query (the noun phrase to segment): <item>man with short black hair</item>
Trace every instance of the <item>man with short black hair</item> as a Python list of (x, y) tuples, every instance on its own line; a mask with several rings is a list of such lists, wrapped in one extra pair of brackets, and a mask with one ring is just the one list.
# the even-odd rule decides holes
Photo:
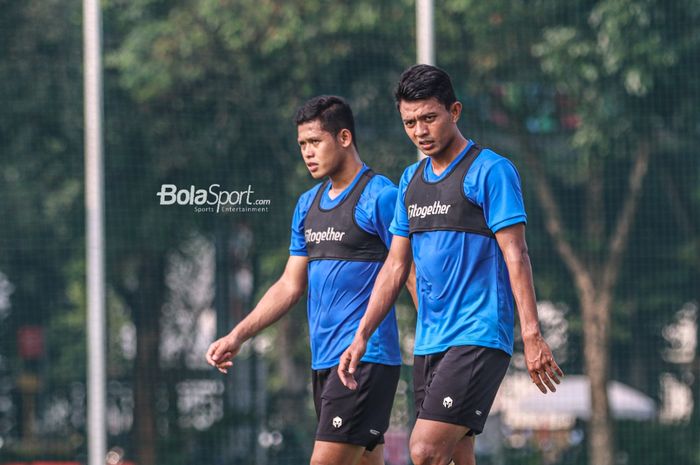
[(434, 66), (416, 65), (403, 72), (394, 97), (407, 135), (427, 158), (408, 167), (401, 178), (395, 214), (390, 230), (394, 235), (389, 255), (378, 276), (366, 311), (352, 344), (341, 356), (338, 375), (350, 389), (357, 386), (354, 374), (372, 333), (393, 303), (409, 272), (412, 258), (416, 268), (418, 314), (414, 353), (414, 383), (417, 420), (410, 439), (411, 457), (415, 465), (446, 465), (451, 459), (458, 465), (474, 463), (473, 441), (469, 436), (481, 433), (497, 391), (508, 367), (513, 348), (514, 314), (513, 299), (518, 309), (528, 371), (533, 381), (543, 393), (554, 390), (562, 373), (540, 333), (532, 274), (525, 238), (526, 217), (518, 173), (512, 163), (489, 149), (482, 149), (462, 135), (457, 125), (462, 109), (446, 72)]
[(285, 315), (303, 294), (308, 282), (308, 298), (307, 309), (311, 344), (314, 403), (319, 422), (311, 461), (311, 465), (383, 465), (383, 435), (387, 428), (401, 365), (396, 318), (392, 307), (372, 337), (368, 339), (367, 350), (357, 366), (358, 390), (349, 390), (339, 381), (336, 368), (341, 353), (350, 343), (366, 308), (372, 286), (392, 240), (389, 229), (396, 200), (396, 187), (389, 179), (372, 171), (360, 159), (357, 149), (353, 115), (350, 107), (341, 97), (320, 96), (307, 101), (296, 113), (298, 140), (303, 160), (314, 179), (329, 178), (300, 196), (292, 220), (290, 256), (282, 276), (266, 293), (254, 309), (226, 336), (212, 343), (206, 354), (207, 361), (225, 373), (244, 342)]

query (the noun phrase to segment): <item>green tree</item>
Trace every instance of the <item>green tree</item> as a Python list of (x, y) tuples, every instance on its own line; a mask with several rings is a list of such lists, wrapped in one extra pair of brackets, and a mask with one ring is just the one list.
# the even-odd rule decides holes
[[(445, 16), (456, 20), (444, 29), (452, 34), (449, 39), (469, 44), (468, 63), (454, 56), (448, 64), (468, 75), (467, 86), (488, 97), (492, 122), (504, 129), (511, 141), (513, 154), (525, 164), (554, 249), (571, 276), (583, 322), (584, 367), (591, 381), (592, 414), (589, 426), (589, 457), (597, 465), (611, 465), (614, 460), (613, 437), (606, 388), (610, 372), (609, 358), (612, 317), (622, 273), (652, 157), (673, 149), (674, 142), (691, 132), (686, 122), (696, 118), (697, 86), (694, 80), (681, 78), (699, 49), (690, 18), (697, 17), (697, 6), (693, 2), (627, 1), (581, 1), (557, 5), (550, 2), (487, 2), (455, 1), (444, 4)], [(576, 199), (574, 208), (564, 205), (562, 192)]]
[[(156, 463), (155, 386), (148, 381), (158, 374), (157, 341), (159, 310), (163, 297), (163, 256), (192, 228), (209, 234), (214, 227), (235, 228), (243, 221), (258, 232), (252, 252), (254, 263), (286, 256), (286, 248), (260, 249), (260, 244), (284, 244), (288, 239), (288, 226), (295, 196), (310, 186), (303, 164), (299, 163), (292, 117), (296, 108), (313, 93), (338, 93), (349, 98), (357, 112), (361, 149), (369, 144), (374, 152), (367, 158), (379, 168), (395, 169), (406, 162), (395, 154), (390, 137), (375, 122), (383, 115), (395, 112), (388, 90), (403, 66), (410, 62), (400, 41), (388, 48), (389, 38), (404, 37), (413, 14), (405, 5), (379, 6), (372, 2), (336, 2), (331, 6), (322, 2), (209, 1), (177, 2), (141, 1), (109, 4), (105, 16), (117, 18), (107, 27), (108, 88), (113, 101), (107, 100), (108, 124), (116, 138), (110, 141), (114, 158), (108, 164), (108, 224), (117, 225), (109, 242), (112, 282), (133, 311), (138, 343), (135, 375), (137, 459), (143, 465)], [(193, 218), (192, 212), (168, 210), (156, 204), (154, 194), (162, 183), (204, 186), (223, 181), (233, 186), (252, 184), (257, 192), (270, 194), (273, 212), (252, 218), (225, 217), (218, 226), (208, 217)], [(299, 319), (281, 325), (282, 350), (276, 351), (283, 371), (293, 365), (289, 341), (299, 344)], [(290, 398), (299, 398), (306, 384), (298, 382), (285, 385)], [(263, 283), (279, 274), (279, 268), (259, 277)], [(395, 125), (394, 140), (400, 135), (400, 126)]]
[[(22, 375), (36, 376), (40, 387), (36, 397), (37, 419), (52, 397), (66, 390), (68, 382), (82, 383), (85, 376), (81, 306), (76, 306), (68, 289), (85, 279), (79, 263), (84, 253), (82, 192), (82, 104), (80, 80), (80, 10), (78, 5), (63, 5), (59, 2), (21, 2), (1, 1), (0, 34), (0, 99), (3, 103), (0, 115), (0, 269), (9, 282), (12, 290), (0, 329), (0, 355), (3, 384), (22, 391), (18, 381)], [(74, 441), (57, 440), (51, 428), (36, 442), (39, 431), (24, 419), (18, 424), (26, 407), (17, 402), (10, 411), (3, 411), (4, 422), (2, 432), (8, 446), (0, 451), (2, 455), (15, 453), (33, 456), (53, 451), (58, 454), (75, 453)], [(23, 360), (17, 349), (17, 330), (24, 325), (40, 326), (43, 330), (44, 350), (39, 360)], [(80, 421), (66, 427), (81, 430)], [(4, 395), (8, 395), (8, 387), (3, 387)]]

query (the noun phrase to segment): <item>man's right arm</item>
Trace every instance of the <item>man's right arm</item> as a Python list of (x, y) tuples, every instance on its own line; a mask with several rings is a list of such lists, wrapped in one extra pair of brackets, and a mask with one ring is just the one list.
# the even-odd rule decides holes
[[(390, 248), (393, 235), (389, 229), (395, 214), (398, 195), (398, 189), (392, 186), (389, 186), (382, 190), (376, 201), (374, 212), (374, 219), (378, 233), (386, 245)], [(405, 286), (410, 295), (416, 309), (418, 309), (418, 304), (416, 282), (415, 264), (412, 263), (408, 277), (406, 281)], [(403, 203), (399, 206), (403, 207)]]
[(406, 237), (394, 235), (389, 254), (376, 279), (365, 314), (361, 320), (359, 326), (352, 343), (341, 356), (338, 371), (338, 375), (345, 386), (351, 389), (356, 389), (357, 385), (353, 375), (358, 364), (365, 352), (368, 340), (385, 317), (394, 303), (402, 286), (406, 281), (411, 267), (412, 259), (410, 240)]
[(417, 293), (417, 289), (416, 274), (415, 263), (412, 263), (410, 269), (408, 277), (405, 284), (406, 288), (409, 293), (415, 308), (417, 312), (419, 307)]
[(279, 280), (269, 288), (255, 308), (228, 334), (212, 343), (206, 353), (206, 361), (224, 374), (233, 364), (232, 360), (238, 352), (243, 343), (277, 321), (289, 311), (304, 293), (307, 285), (307, 268), (308, 258), (304, 256), (290, 256), (285, 269)]

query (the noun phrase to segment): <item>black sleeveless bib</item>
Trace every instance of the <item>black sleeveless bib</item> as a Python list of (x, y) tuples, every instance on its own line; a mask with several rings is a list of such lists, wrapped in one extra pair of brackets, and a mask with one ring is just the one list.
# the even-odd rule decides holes
[(427, 162), (427, 158), (420, 163), (406, 190), (405, 203), (409, 220), (409, 235), (416, 232), (442, 230), (470, 232), (494, 238), (494, 234), (486, 224), (483, 209), (468, 200), (464, 193), (464, 180), (471, 165), (481, 152), (481, 148), (473, 144), (468, 152), (452, 171), (442, 179), (436, 182), (428, 182), (424, 180), (423, 173)]
[(326, 181), (319, 189), (306, 216), (304, 227), (304, 233), (309, 261), (325, 259), (357, 261), (384, 261), (388, 252), (386, 247), (380, 238), (363, 230), (356, 222), (354, 212), (361, 195), (370, 180), (375, 174), (370, 170), (366, 170), (350, 193), (334, 208), (326, 210), (320, 207), (321, 198), (330, 180)]

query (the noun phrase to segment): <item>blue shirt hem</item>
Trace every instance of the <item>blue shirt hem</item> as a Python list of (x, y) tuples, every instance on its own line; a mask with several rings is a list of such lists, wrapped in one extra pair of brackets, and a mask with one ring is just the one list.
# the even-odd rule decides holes
[(520, 215), (515, 217), (502, 221), (494, 225), (491, 229), (493, 233), (495, 233), (502, 229), (513, 225), (522, 223), (527, 224), (527, 219), (526, 215)]
[(409, 233), (407, 231), (396, 229), (398, 228), (390, 227), (389, 230), (393, 235), (404, 237), (409, 237)]
[[(374, 363), (386, 365), (391, 366), (399, 366), (402, 364), (401, 360), (394, 360), (376, 357), (368, 357), (366, 356), (361, 359), (361, 362), (370, 363)], [(339, 359), (334, 362), (330, 362), (317, 364), (312, 364), (311, 367), (314, 370), (318, 370), (330, 368), (334, 367), (339, 365)]]
[(463, 341), (458, 341), (451, 343), (441, 344), (433, 346), (421, 348), (414, 348), (414, 355), (431, 355), (445, 351), (452, 347), (472, 345), (475, 346), (484, 347), (502, 350), (512, 357), (513, 347), (496, 342), (491, 341), (465, 340)]

